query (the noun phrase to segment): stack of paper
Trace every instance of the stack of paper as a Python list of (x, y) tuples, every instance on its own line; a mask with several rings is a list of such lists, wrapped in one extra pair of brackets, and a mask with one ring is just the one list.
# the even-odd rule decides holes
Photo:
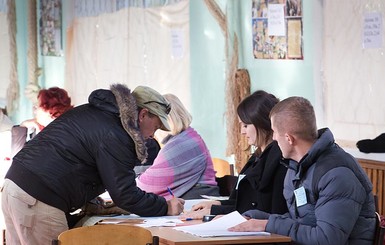
[(228, 236), (240, 236), (261, 235), (271, 235), (267, 232), (234, 232), (228, 231), (228, 228), (235, 226), (241, 223), (246, 221), (246, 219), (236, 211), (233, 212), (223, 216), (217, 219), (212, 220), (212, 221), (200, 224), (187, 226), (182, 226), (174, 228), (174, 229), (202, 237)]

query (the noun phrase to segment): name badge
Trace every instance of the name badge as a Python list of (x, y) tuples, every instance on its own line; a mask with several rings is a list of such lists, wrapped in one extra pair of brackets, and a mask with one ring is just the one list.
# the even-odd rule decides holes
[(236, 188), (234, 189), (238, 190), (238, 186), (240, 182), (246, 175), (242, 174), (240, 174), (238, 178), (237, 185), (236, 183)]
[(296, 200), (297, 207), (299, 207), (303, 205), (307, 204), (307, 200), (305, 188), (302, 185), (301, 187), (295, 190), (294, 191), (295, 196)]

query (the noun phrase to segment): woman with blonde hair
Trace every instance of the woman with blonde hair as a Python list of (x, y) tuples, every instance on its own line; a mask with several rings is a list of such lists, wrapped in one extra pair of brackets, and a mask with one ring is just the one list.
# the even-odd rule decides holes
[(201, 198), (201, 194), (210, 195), (219, 195), (219, 191), (215, 179), (215, 173), (210, 153), (204, 141), (201, 137), (190, 125), (192, 121), (192, 117), (178, 97), (172, 94), (165, 94), (164, 96), (169, 102), (171, 106), (171, 110), (168, 116), (168, 121), (172, 131), (162, 141), (163, 146), (155, 160), (152, 166), (147, 169), (144, 173), (137, 178), (137, 186), (143, 190), (163, 196), (168, 200), (174, 197), (180, 197), (186, 199), (194, 199)]

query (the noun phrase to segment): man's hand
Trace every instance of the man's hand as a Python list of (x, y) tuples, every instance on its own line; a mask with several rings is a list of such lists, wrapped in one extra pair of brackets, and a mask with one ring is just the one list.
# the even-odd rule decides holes
[(262, 220), (254, 219), (250, 219), (240, 224), (235, 226), (228, 229), (230, 231), (242, 232), (255, 231), (265, 231), (268, 220)]
[(181, 214), (184, 208), (184, 205), (185, 201), (183, 199), (175, 197), (167, 201), (168, 208), (167, 215), (174, 216)]

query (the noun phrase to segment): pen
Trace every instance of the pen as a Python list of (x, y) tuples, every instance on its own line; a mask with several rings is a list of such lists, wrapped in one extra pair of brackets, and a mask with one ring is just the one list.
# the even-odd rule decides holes
[(167, 187), (167, 190), (172, 197), (175, 197), (173, 193), (169, 187)]
[(184, 218), (186, 219), (182, 219), (182, 221), (191, 221), (195, 219), (192, 218)]

